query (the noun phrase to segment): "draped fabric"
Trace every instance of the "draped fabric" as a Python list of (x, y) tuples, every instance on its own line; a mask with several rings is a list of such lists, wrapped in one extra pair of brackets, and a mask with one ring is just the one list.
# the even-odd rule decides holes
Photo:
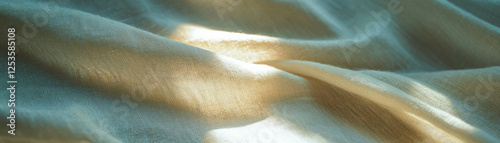
[[(1, 0), (0, 5), (0, 26), (2, 43), (1, 68), (7, 68), (7, 28), (16, 28), (16, 121), (15, 136), (7, 133), (10, 106), (4, 105), (9, 99), (7, 90), (2, 91), (2, 120), (0, 142), (246, 142), (500, 142), (500, 5), (500, 1), (494, 0), (249, 0), (141, 0), (78, 1), (74, 0), (41, 0), (13, 1)], [(2, 76), (2, 88), (8, 88), (7, 76)]]

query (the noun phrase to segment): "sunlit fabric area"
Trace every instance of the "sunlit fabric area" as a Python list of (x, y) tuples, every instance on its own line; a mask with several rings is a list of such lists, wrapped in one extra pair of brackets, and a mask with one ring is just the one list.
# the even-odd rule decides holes
[[(499, 143), (500, 136), (500, 0), (87, 0), (28, 0), (24, 1), (0, 0), (1, 62), (2, 73), (0, 111), (0, 143), (118, 143), (175, 142), (244, 143), (387, 142)], [(9, 107), (14, 82), (9, 82), (7, 67), (11, 66), (7, 46), (8, 28), (15, 28), (15, 107)], [(15, 109), (15, 128), (11, 124), (11, 109)]]

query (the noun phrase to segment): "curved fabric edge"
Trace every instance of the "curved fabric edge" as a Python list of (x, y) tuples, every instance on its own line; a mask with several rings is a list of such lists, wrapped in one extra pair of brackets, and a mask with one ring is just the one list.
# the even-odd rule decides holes
[(446, 112), (442, 111), (414, 98), (403, 91), (379, 80), (370, 76), (354, 71), (316, 63), (304, 61), (288, 60), (286, 61), (275, 61), (261, 62), (261, 64), (265, 64), (296, 74), (306, 75), (326, 82), (332, 85), (346, 90), (374, 102), (392, 112), (397, 113), (403, 113), (405, 112), (419, 117), (448, 133), (464, 141), (477, 142), (499, 142), (499, 140), (478, 128), (470, 125), (458, 118)]

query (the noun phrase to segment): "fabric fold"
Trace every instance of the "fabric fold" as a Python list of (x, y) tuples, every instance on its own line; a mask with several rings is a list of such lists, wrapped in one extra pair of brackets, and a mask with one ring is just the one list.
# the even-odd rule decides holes
[[(372, 76), (345, 69), (338, 68), (331, 66), (311, 62), (297, 61), (271, 61), (262, 63), (290, 72), (319, 79), (332, 85), (333, 86), (340, 88), (369, 100), (381, 106), (390, 111), (397, 116), (408, 116), (408, 114), (412, 114), (423, 119), (446, 132), (456, 137), (466, 141), (475, 142), (498, 142), (497, 139), (483, 131), (446, 112), (432, 106), (412, 96), (402, 88), (384, 82), (372, 77)], [(411, 84), (413, 81), (405, 77), (397, 76), (390, 81), (394, 84)], [(441, 94), (430, 90), (422, 93), (420, 94)]]

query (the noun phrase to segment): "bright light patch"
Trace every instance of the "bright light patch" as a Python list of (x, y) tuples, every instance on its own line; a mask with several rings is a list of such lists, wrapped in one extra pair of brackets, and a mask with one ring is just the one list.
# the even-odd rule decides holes
[(205, 142), (257, 142), (261, 143), (282, 142), (329, 142), (324, 138), (314, 133), (303, 130), (294, 126), (293, 124), (281, 119), (277, 117), (270, 117), (266, 119), (256, 123), (241, 127), (218, 129), (210, 131), (205, 136)]

